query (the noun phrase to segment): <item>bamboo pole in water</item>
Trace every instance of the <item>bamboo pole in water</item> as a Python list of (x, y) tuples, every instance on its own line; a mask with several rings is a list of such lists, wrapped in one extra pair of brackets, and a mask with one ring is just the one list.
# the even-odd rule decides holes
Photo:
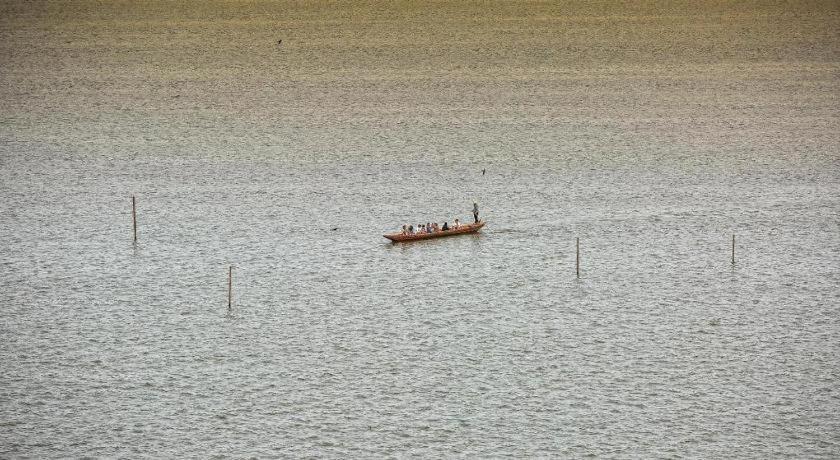
[(732, 237), (731, 256), (731, 264), (734, 265), (735, 265), (735, 236), (733, 233)]
[(579, 241), (579, 237), (576, 237), (576, 277), (579, 278), (580, 276), (580, 260)]
[(133, 229), (133, 239), (136, 244), (137, 238), (137, 232), (136, 211), (136, 200), (134, 195), (132, 195), (132, 207)]
[(229, 266), (229, 275), (228, 296), (228, 308), (231, 309), (232, 301), (232, 266)]

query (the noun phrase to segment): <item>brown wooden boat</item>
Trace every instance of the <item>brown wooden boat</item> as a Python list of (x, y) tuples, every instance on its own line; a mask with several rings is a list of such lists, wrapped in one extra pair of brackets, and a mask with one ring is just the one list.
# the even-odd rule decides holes
[(394, 242), (404, 242), (451, 236), (465, 234), (474, 233), (480, 230), (485, 224), (484, 220), (479, 222), (471, 224), (463, 224), (457, 229), (451, 228), (445, 231), (441, 230), (431, 233), (420, 233), (410, 234), (396, 233), (382, 235), (386, 238)]

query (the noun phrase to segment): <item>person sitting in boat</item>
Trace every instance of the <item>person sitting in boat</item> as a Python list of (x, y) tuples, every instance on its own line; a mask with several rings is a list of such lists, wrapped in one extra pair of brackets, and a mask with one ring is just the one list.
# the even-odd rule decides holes
[(432, 233), (433, 229), (432, 228), (431, 223), (426, 223), (426, 227), (427, 233)]
[(414, 234), (414, 227), (413, 225), (409, 225), (408, 230), (408, 234)]
[(402, 227), (402, 232), (400, 232), (404, 235), (408, 234), (408, 228), (407, 224), (403, 224)]
[(445, 231), (449, 230), (448, 223), (446, 222), (444, 222), (442, 229), (442, 231)]

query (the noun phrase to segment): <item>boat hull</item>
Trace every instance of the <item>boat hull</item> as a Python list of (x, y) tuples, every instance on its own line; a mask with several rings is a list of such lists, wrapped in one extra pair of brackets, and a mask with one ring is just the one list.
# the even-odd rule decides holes
[(393, 242), (403, 242), (423, 240), (451, 236), (467, 234), (478, 232), (486, 223), (483, 221), (478, 223), (461, 225), (458, 229), (451, 229), (444, 231), (439, 231), (432, 233), (427, 233), (405, 234), (400, 233), (388, 234), (382, 235)]

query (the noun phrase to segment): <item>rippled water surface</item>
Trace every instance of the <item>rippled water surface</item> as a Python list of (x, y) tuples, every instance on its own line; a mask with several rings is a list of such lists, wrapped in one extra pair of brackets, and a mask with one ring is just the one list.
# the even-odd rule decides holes
[[(545, 3), (314, 3), (211, 2), (192, 6), (164, 2), (4, 3), (0, 11), (0, 457), (561, 457), (838, 458), (840, 448), (840, 8), (832, 1), (780, 7), (748, 2), (632, 5)], [(473, 200), (479, 203), (488, 226), (478, 235), (394, 245), (380, 236), (404, 223), (469, 219)], [(132, 244), (131, 195), (137, 197), (138, 243)], [(227, 275), (233, 266), (233, 309), (227, 309)], [(575, 277), (575, 239), (580, 238), (581, 274)], [(736, 235), (736, 263), (731, 263), (731, 235)]]

